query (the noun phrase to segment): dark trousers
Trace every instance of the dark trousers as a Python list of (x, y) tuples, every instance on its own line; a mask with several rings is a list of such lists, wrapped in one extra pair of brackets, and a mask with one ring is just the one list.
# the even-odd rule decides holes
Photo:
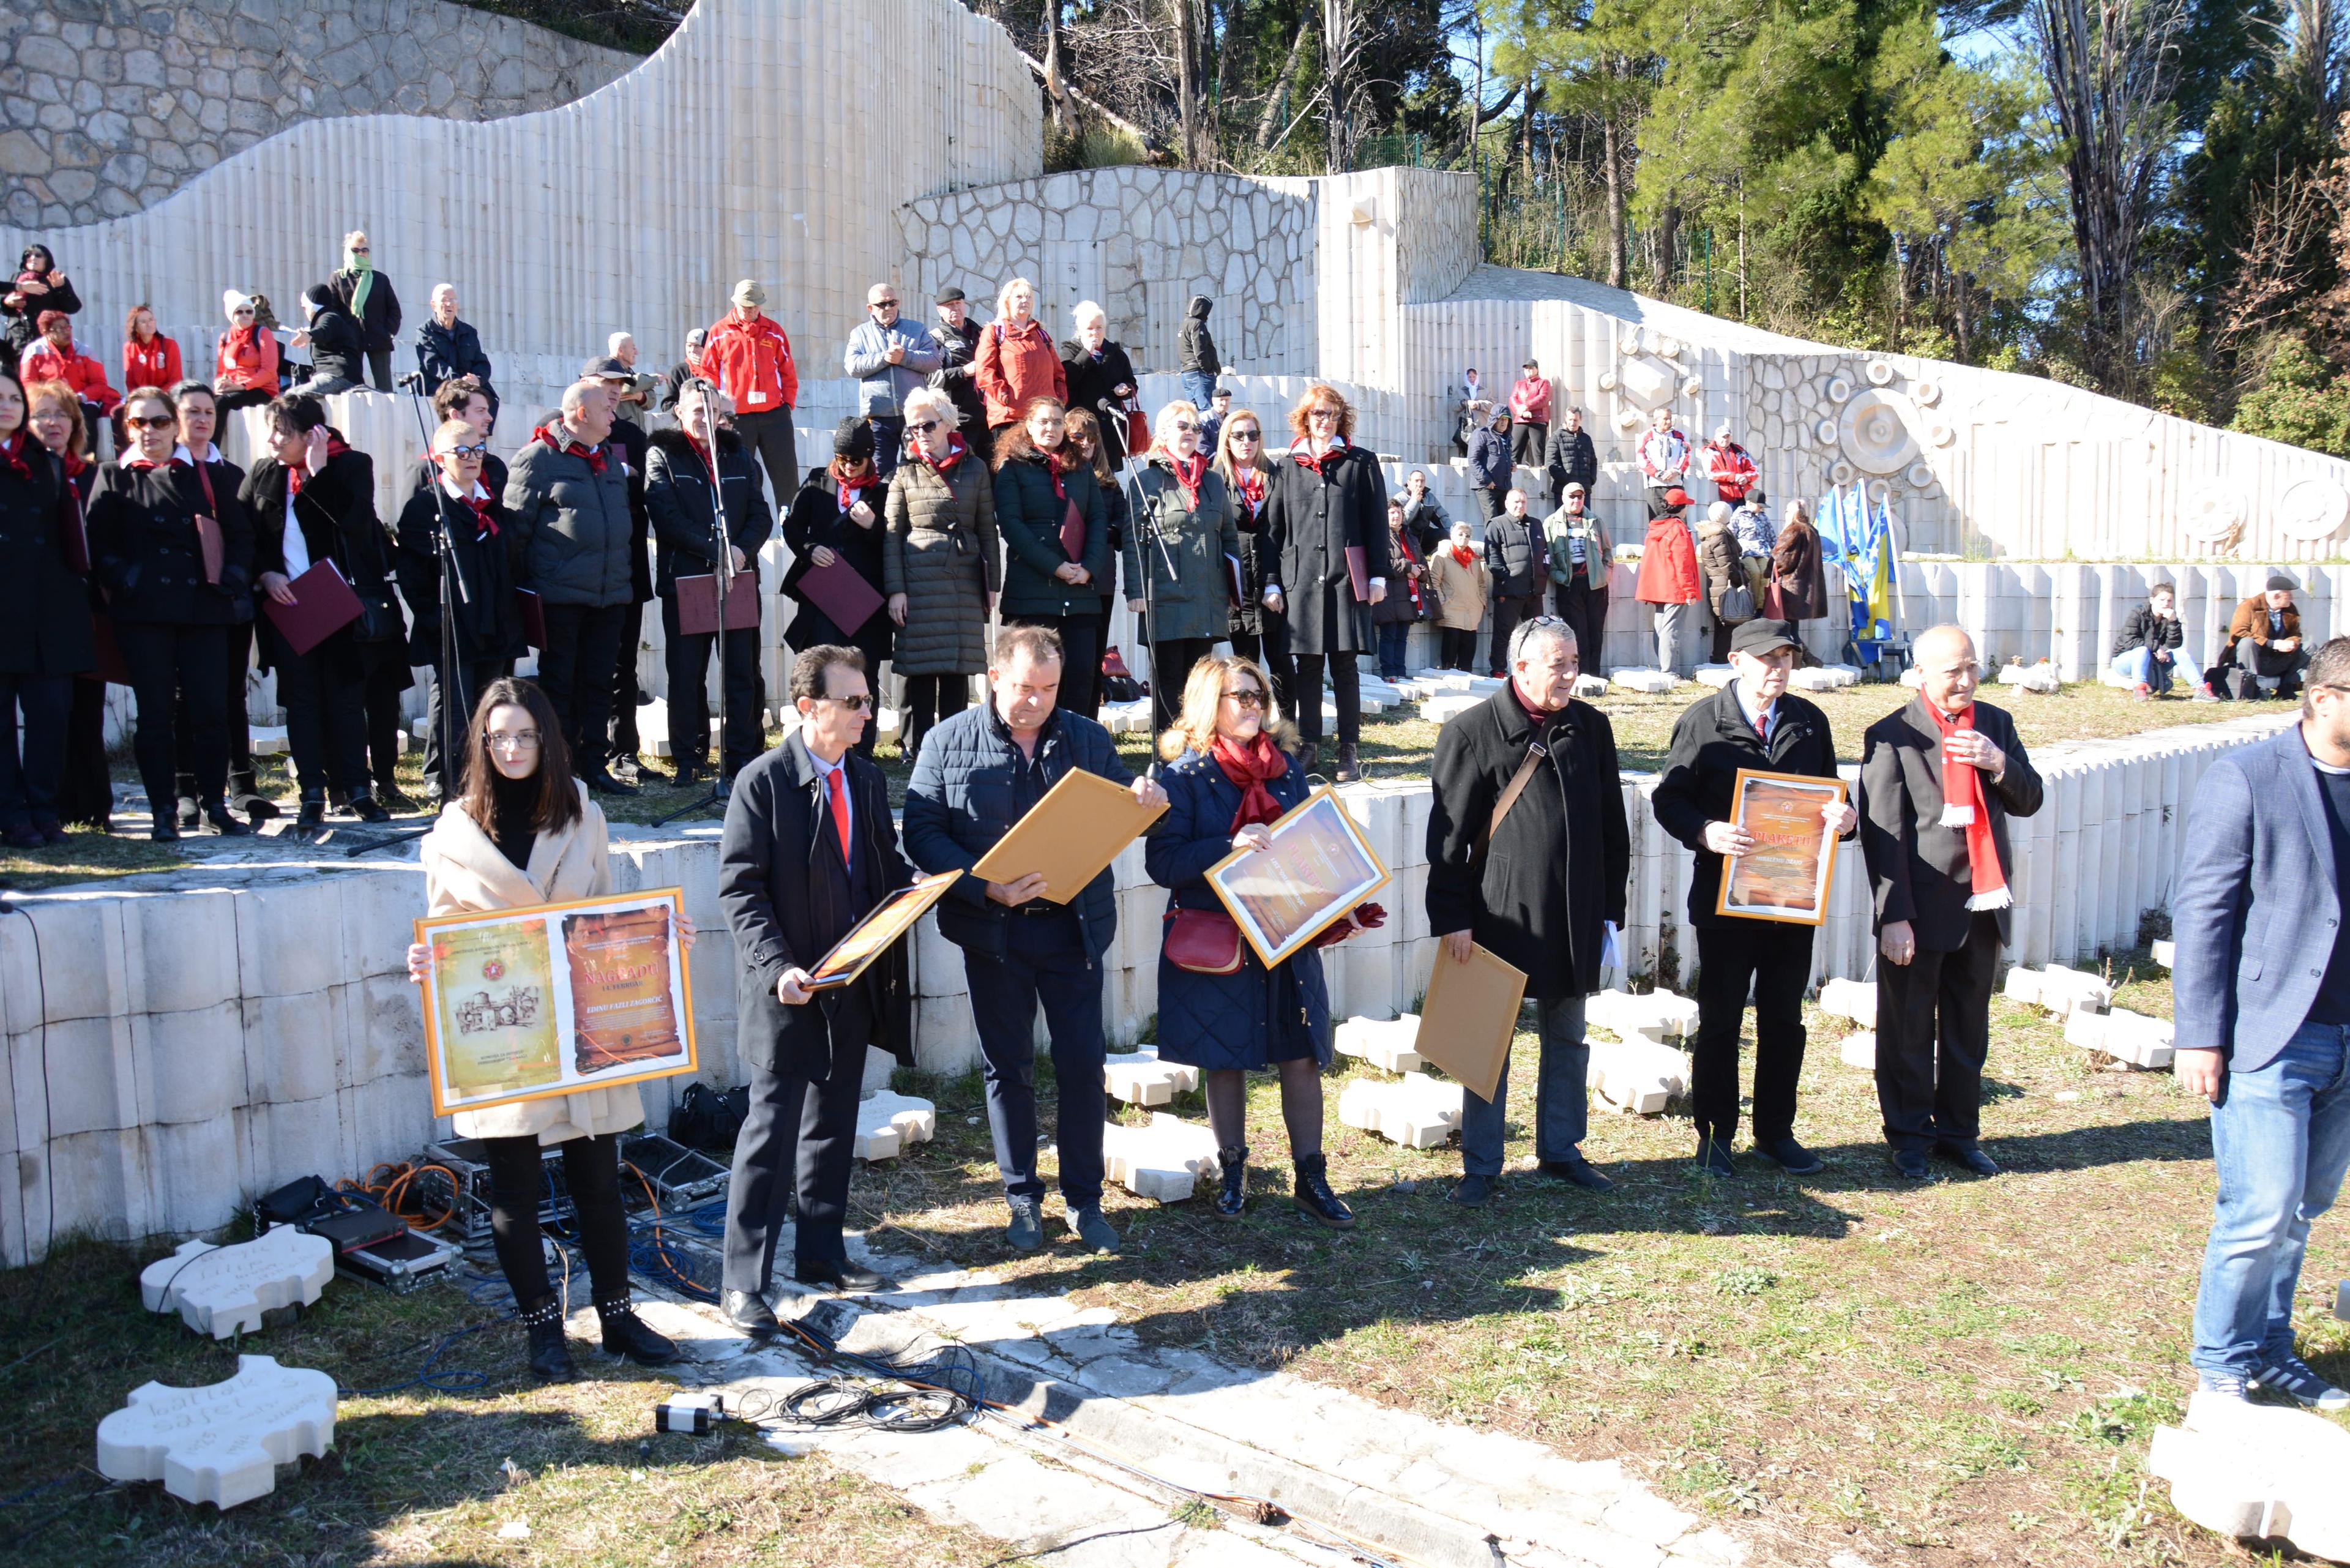
[(540, 652), (538, 680), (561, 723), (576, 770), (600, 769), (608, 751), (607, 735), (613, 684), (612, 672), (635, 605), (597, 607), (550, 604), (542, 606), (546, 645)]
[(905, 422), (902, 417), (894, 415), (868, 416), (867, 422), (874, 436), (875, 446), (874, 456), (877, 475), (886, 485), (898, 465), (904, 438)]
[[(471, 726), (481, 695), (493, 681), (511, 674), (513, 660), (483, 656), (461, 660), (464, 682), (459, 711), (451, 716), (444, 706), (458, 691), (453, 671), (444, 669), (438, 656), (430, 679), (427, 699), (427, 733), (423, 747), (423, 775), (426, 789), (452, 799), (462, 794), (471, 742)], [(443, 756), (443, 737), (453, 717), (456, 751), (452, 756)]]
[[(247, 620), (224, 628), (224, 679), (227, 702), (224, 727), (228, 776), (233, 788), (249, 784), (254, 774), (247, 696), (255, 637), (255, 623)], [(174, 742), (177, 794), (183, 798), (195, 799), (191, 740), (192, 730), (184, 691), (175, 704)]]
[(1700, 1019), (1693, 1047), (1691, 1098), (1696, 1131), (1727, 1147), (1733, 1138), (1740, 1117), (1739, 1042), (1750, 982), (1754, 998), (1755, 1045), (1752, 1133), (1758, 1146), (1792, 1137), (1806, 1037), (1801, 1009), (1811, 970), (1814, 929), (1806, 925), (1735, 919), (1695, 928), (1700, 965), (1697, 995)]
[(1981, 1075), (1987, 1057), (1989, 1002), (2001, 944), (1997, 916), (1990, 911), (1974, 913), (1964, 945), (1955, 951), (1932, 951), (1919, 947), (1908, 965), (1879, 961), (1876, 1080), (1887, 1142), (1894, 1147), (1923, 1150), (1937, 1143), (1965, 1147), (1974, 1145), (1980, 1135)]
[[(64, 767), (68, 720), (72, 707), (73, 676), (33, 676), (0, 672), (0, 830), (29, 825), (54, 826), (58, 822), (57, 797)], [(21, 747), (18, 737), (19, 713), (22, 724)]]
[(1588, 568), (1565, 583), (1554, 581), (1554, 600), (1556, 612), (1574, 632), (1577, 642), (1581, 670), (1596, 675), (1601, 672), (1608, 596), (1606, 567), (1598, 569), (1598, 585), (1593, 587)]
[(962, 674), (906, 675), (907, 710), (902, 717), (899, 743), (901, 759), (911, 761), (922, 739), (938, 721), (963, 711), (970, 704), (968, 677)]
[(1201, 638), (1181, 638), (1150, 642), (1154, 735), (1167, 729), (1181, 708), (1185, 684), (1195, 663), (1212, 653), (1213, 639)]
[(112, 784), (104, 735), (108, 684), (94, 678), (76, 677), (73, 683), (66, 737), (66, 754), (57, 799), (58, 814), (63, 822), (110, 829)]
[(1513, 462), (1519, 467), (1541, 467), (1544, 459), (1548, 432), (1548, 423), (1523, 420), (1513, 424), (1511, 435)]
[(272, 622), (264, 633), (276, 677), (278, 699), (286, 712), (288, 747), (303, 798), (322, 799), (330, 786), (350, 799), (370, 794), (366, 751), (367, 681), (348, 647), (338, 648), (334, 638), (306, 654), (296, 654)]
[[(707, 763), (710, 717), (706, 692), (708, 669), (721, 635), (715, 632), (691, 634), (681, 632), (674, 594), (660, 599), (668, 685), (669, 735), (673, 766), (701, 768)], [(722, 739), (723, 772), (729, 779), (764, 750), (758, 662), (758, 630), (754, 627), (725, 631), (722, 659), (725, 729)]]
[(1102, 1013), (1103, 970), (1087, 955), (1076, 917), (1065, 909), (1047, 916), (1009, 915), (1007, 953), (1000, 958), (965, 950), (970, 998), (984, 1060), (984, 1078), (994, 1151), (1007, 1196), (1042, 1197), (1045, 1188), (1036, 1174), (1038, 1120), (1034, 1078), (1035, 1021), (1042, 1003), (1058, 1090), (1059, 1185), (1070, 1210), (1098, 1206), (1104, 1176), (1103, 1135), (1106, 1120)]
[(1440, 628), (1440, 660), (1443, 667), (1450, 670), (1473, 672), (1474, 653), (1477, 635), (1474, 628), (1461, 628), (1444, 627)]
[(605, 753), (612, 761), (636, 761), (641, 745), (637, 716), (641, 695), (638, 679), (638, 659), (640, 650), (643, 607), (636, 603), (622, 607), (623, 624), (615, 654), (608, 746)]
[(380, 793), (397, 788), (402, 695), (411, 682), (404, 645), (399, 649), (384, 656), (384, 662), (369, 671), (364, 681), (364, 735), (369, 772)]
[[(493, 1246), (517, 1305), (526, 1307), (549, 1295), (552, 1288), (545, 1260), (538, 1217), (545, 1192), (542, 1147), (535, 1135), (482, 1138), (491, 1178)], [(560, 1145), (564, 1180), (577, 1220), (576, 1247), (588, 1263), (594, 1300), (600, 1303), (624, 1303), (629, 1298), (627, 1225), (619, 1184), (619, 1134), (571, 1139)]]
[(1508, 485), (1492, 485), (1471, 484), (1471, 490), (1482, 521), (1488, 523), (1504, 512)]
[[(1337, 722), (1337, 739), (1342, 745), (1353, 745), (1358, 742), (1361, 721), (1359, 675), (1356, 654), (1341, 653), (1328, 656), (1329, 674)], [(1325, 655), (1300, 655), (1295, 658), (1294, 695), (1296, 706), (1295, 721), (1302, 742), (1318, 742), (1323, 733), (1321, 698)]]
[(116, 621), (117, 643), (130, 678), (138, 711), (132, 751), (157, 824), (172, 821), (175, 784), (175, 697), (183, 689), (188, 698), (191, 772), (201, 803), (218, 803), (224, 793), (226, 770), (225, 737), (227, 696), (224, 686), (224, 627)]
[(1492, 628), (1488, 673), (1498, 676), (1506, 675), (1510, 670), (1509, 649), (1512, 637), (1522, 621), (1537, 618), (1542, 612), (1542, 598), (1538, 590), (1535, 594), (1520, 597), (1495, 596), (1492, 602)]
[(393, 389), (391, 376), (391, 350), (369, 350), (366, 352), (374, 389), (379, 392), (390, 393)]
[(1381, 677), (1389, 680), (1403, 679), (1409, 673), (1406, 669), (1409, 638), (1412, 622), (1399, 621), (1380, 624), (1378, 628)]
[(1056, 706), (1092, 718), (1098, 713), (1103, 628), (1102, 617), (1091, 614), (1054, 616), (1023, 614), (1004, 618), (1004, 624), (1044, 628), (1055, 631), (1064, 643), (1063, 678)]
[(799, 484), (793, 410), (785, 408), (753, 412), (737, 412), (733, 422), (737, 435), (758, 454), (772, 494), (777, 517), (787, 511)]
[(861, 982), (832, 1002), (820, 999), (802, 1005), (812, 1009), (834, 1004), (831, 1072), (822, 1079), (753, 1066), (747, 1115), (735, 1144), (723, 1243), (723, 1287), (757, 1293), (771, 1282), (777, 1242), (795, 1193), (798, 1203), (793, 1247), (796, 1264), (847, 1261), (843, 1235), (856, 1124), (870, 1019)]
[(1259, 607), (1261, 632), (1232, 632), (1229, 639), (1235, 654), (1257, 662), (1267, 675), (1277, 707), (1294, 722), (1295, 718), (1295, 664), (1290, 649), (1289, 630), (1285, 618)]

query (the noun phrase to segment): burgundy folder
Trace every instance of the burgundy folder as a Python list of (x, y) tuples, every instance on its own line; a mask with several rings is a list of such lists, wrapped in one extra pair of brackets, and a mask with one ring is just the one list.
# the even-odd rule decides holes
[(1065, 518), (1058, 531), (1058, 540), (1064, 552), (1072, 563), (1082, 564), (1087, 540), (1087, 524), (1072, 499), (1065, 502)]
[(1346, 562), (1353, 594), (1357, 603), (1369, 604), (1367, 556), (1367, 552), (1364, 546), (1347, 546), (1345, 551)]
[(517, 587), (513, 593), (515, 609), (524, 628), (527, 646), (543, 651), (546, 642), (543, 602), (537, 591)]
[(359, 600), (330, 560), (321, 560), (289, 583), (296, 602), (292, 605), (282, 604), (265, 591), (257, 595), (259, 604), (296, 654), (307, 654), (329, 636), (359, 619), (363, 610)]
[[(678, 576), (674, 579), (680, 630), (688, 635), (710, 634), (718, 631), (717, 576), (713, 574)], [(758, 591), (754, 574), (747, 569), (734, 575), (727, 597), (725, 619), (726, 629), (756, 628), (759, 618)]]
[(833, 621), (844, 636), (853, 638), (884, 602), (881, 595), (844, 558), (837, 555), (829, 566), (813, 567), (799, 578), (797, 586), (802, 596)]

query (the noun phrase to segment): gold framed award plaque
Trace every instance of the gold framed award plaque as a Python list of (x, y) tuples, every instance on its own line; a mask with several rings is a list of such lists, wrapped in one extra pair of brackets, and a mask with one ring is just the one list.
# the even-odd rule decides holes
[(1836, 836), (1827, 831), (1821, 814), (1827, 805), (1844, 802), (1847, 791), (1842, 780), (1742, 769), (1736, 774), (1729, 820), (1755, 837), (1756, 847), (1742, 856), (1725, 857), (1715, 912), (1721, 915), (1818, 926), (1825, 920), (1835, 869)]
[(1204, 878), (1228, 909), (1262, 961), (1270, 969), (1291, 956), (1391, 879), (1340, 799), (1325, 785), (1270, 826), (1271, 844), (1263, 850), (1236, 850), (1210, 868)]
[(414, 940), (432, 949), (422, 992), (428, 1068), (434, 1116), (692, 1072), (697, 1069), (690, 969), (677, 934), (682, 890), (674, 888), (613, 898), (417, 919)]

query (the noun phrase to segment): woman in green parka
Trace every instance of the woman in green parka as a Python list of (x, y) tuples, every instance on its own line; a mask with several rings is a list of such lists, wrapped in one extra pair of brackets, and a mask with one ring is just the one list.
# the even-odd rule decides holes
[(1142, 470), (1127, 486), (1129, 516), (1123, 566), (1132, 611), (1142, 617), (1151, 653), (1154, 731), (1163, 732), (1180, 709), (1191, 668), (1229, 634), (1229, 612), (1242, 554), (1237, 509), (1222, 475), (1214, 471), (1201, 444), (1201, 416), (1195, 404), (1179, 400), (1162, 408), (1154, 423), (1154, 441)]

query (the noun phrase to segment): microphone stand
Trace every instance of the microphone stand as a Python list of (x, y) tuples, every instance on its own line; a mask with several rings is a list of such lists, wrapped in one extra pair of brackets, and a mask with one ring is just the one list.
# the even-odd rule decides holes
[[(733, 545), (726, 514), (718, 457), (719, 423), (712, 402), (715, 390), (702, 381), (702, 405), (709, 436), (703, 461), (711, 485), (713, 572), (717, 587), (717, 628), (715, 636), (720, 670), (717, 711), (719, 737), (709, 792), (659, 819), (653, 826), (663, 826), (681, 817), (714, 808), (723, 815), (731, 793), (731, 776), (726, 763), (729, 708), (728, 704), (727, 645), (732, 631), (726, 621), (733, 581), (740, 575), (733, 564)], [(677, 693), (673, 686), (669, 694), (671, 713), (670, 738), (673, 768), (680, 749), (674, 722)], [(695, 678), (707, 680), (707, 659)], [(696, 384), (698, 378), (686, 381), (679, 395)], [(695, 738), (698, 743), (707, 744), (707, 734)]]

